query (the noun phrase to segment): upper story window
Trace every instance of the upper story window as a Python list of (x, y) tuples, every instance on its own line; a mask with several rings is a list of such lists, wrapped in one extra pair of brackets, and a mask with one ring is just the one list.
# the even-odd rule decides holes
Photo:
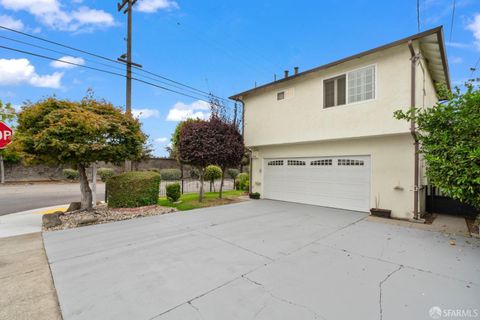
[(340, 105), (344, 105), (346, 102), (346, 75), (342, 75), (337, 77), (329, 79), (324, 81), (324, 107), (326, 108)]
[(292, 98), (295, 96), (295, 92), (294, 88), (289, 88), (282, 91), (277, 92), (277, 101), (279, 101)]
[(351, 103), (367, 100), (375, 98), (375, 66), (370, 66), (368, 67), (353, 71), (348, 73), (348, 102)]
[(353, 103), (376, 98), (375, 97), (375, 66), (369, 66), (367, 67), (352, 71), (334, 78), (324, 80), (324, 108), (327, 108), (335, 106), (343, 105), (347, 103)]
[(284, 100), (285, 98), (285, 91), (280, 91), (282, 92), (278, 92), (277, 95), (277, 100)]

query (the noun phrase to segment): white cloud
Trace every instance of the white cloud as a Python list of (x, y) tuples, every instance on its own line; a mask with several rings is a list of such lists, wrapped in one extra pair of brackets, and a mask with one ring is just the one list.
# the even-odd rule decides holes
[(157, 143), (162, 144), (168, 141), (169, 139), (165, 137), (159, 137), (161, 138), (156, 138), (154, 141)]
[(176, 1), (168, 0), (140, 0), (138, 4), (138, 8), (137, 9), (142, 12), (149, 13), (153, 13), (158, 11), (159, 10), (165, 10), (178, 9), (179, 7), (178, 3)]
[(470, 44), (455, 42), (446, 42), (446, 45), (450, 47), (457, 48), (468, 48), (472, 46)]
[[(79, 57), (65, 56), (58, 59), (60, 60), (77, 64), (82, 65), (86, 64), (85, 63), (84, 59)], [(55, 68), (71, 69), (77, 67), (77, 66), (59, 61), (52, 61), (49, 65)]]
[(143, 109), (132, 109), (132, 115), (137, 118), (141, 119), (154, 118), (158, 118), (159, 116), (159, 111), (154, 109), (151, 109), (145, 108)]
[(35, 68), (28, 59), (21, 58), (23, 59), (0, 59), (0, 85), (13, 85), (28, 84), (36, 87), (51, 88), (61, 88), (61, 80), (63, 76), (63, 73), (55, 72), (49, 75), (38, 75), (35, 70)]
[(17, 19), (14, 19), (13, 17), (6, 15), (0, 15), (0, 25), (4, 26), (5, 27), (19, 31), (21, 31), (24, 29), (24, 25), (22, 21)]
[(113, 26), (115, 23), (112, 15), (102, 10), (91, 9), (87, 7), (83, 6), (71, 12), (65, 11), (58, 0), (0, 0), (0, 5), (7, 9), (15, 11), (25, 11), (33, 15), (40, 22), (54, 29), (66, 31), (76, 31), (84, 27), (90, 28), (95, 27), (104, 27)]
[(170, 109), (166, 119), (168, 121), (183, 121), (187, 119), (197, 119), (195, 118), (203, 119), (207, 119), (210, 114), (210, 108), (209, 103), (199, 100), (190, 104), (186, 104), (181, 102), (178, 102)]
[(479, 49), (480, 51), (480, 13), (476, 13), (472, 21), (468, 24), (466, 28), (471, 31), (473, 32), (473, 37), (474, 35), (475, 41), (474, 42), (478, 50)]

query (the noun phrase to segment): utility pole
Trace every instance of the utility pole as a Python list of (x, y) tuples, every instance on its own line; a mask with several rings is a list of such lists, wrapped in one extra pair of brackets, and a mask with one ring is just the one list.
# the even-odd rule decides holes
[[(126, 115), (131, 116), (132, 112), (131, 104), (132, 96), (132, 66), (143, 67), (140, 65), (132, 62), (132, 16), (133, 6), (138, 0), (123, 0), (122, 3), (117, 3), (117, 8), (119, 12), (123, 10), (123, 14), (127, 14), (127, 52), (121, 55), (117, 60), (126, 64)], [(132, 168), (130, 160), (125, 160), (125, 171), (131, 171)], [(127, 7), (124, 9), (125, 5)]]

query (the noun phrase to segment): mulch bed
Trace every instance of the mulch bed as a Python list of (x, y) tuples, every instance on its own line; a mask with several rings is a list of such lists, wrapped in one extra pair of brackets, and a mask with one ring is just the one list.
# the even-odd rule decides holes
[(136, 208), (108, 208), (107, 205), (99, 205), (92, 211), (77, 211), (67, 212), (60, 214), (55, 213), (52, 215), (57, 215), (61, 222), (61, 224), (53, 227), (47, 227), (43, 226), (43, 231), (51, 231), (62, 230), (97, 224), (101, 224), (143, 217), (153, 216), (176, 212), (177, 209), (168, 207), (164, 207), (155, 205)]

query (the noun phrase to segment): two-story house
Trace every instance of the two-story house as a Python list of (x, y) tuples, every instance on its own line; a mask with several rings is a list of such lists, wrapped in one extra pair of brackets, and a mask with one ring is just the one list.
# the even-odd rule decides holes
[(367, 212), (373, 207), (391, 209), (393, 217), (410, 219), (423, 210), (424, 164), (416, 151), (415, 138), (415, 124), (395, 119), (394, 112), (399, 109), (407, 110), (410, 106), (425, 107), (433, 106), (440, 99), (435, 84), (439, 83), (450, 84), (442, 27), (438, 27), (298, 74), (298, 69), (289, 77), (287, 71), (284, 78), (235, 95), (230, 98), (243, 102), (244, 136), (245, 144), (251, 151), (251, 191), (260, 193), (262, 198), (280, 200)]

